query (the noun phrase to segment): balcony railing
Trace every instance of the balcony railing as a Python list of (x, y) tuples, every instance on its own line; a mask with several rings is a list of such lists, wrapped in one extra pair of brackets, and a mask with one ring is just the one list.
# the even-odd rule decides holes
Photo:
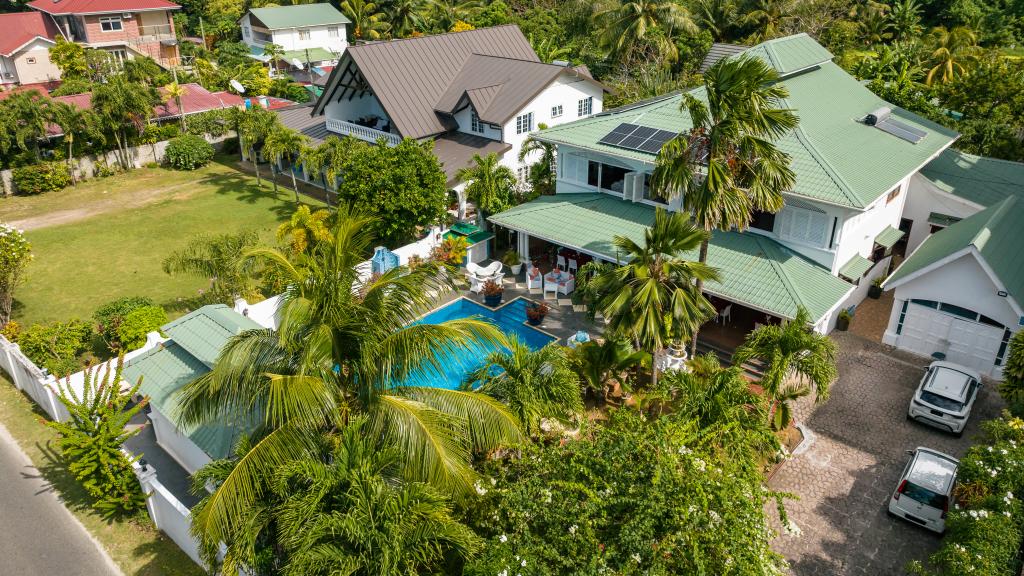
[(149, 42), (175, 38), (175, 33), (173, 27), (168, 23), (163, 25), (144, 25), (138, 27), (138, 37), (131, 40), (141, 42)]
[(344, 136), (349, 135), (362, 140), (372, 143), (376, 143), (380, 138), (384, 138), (386, 142), (389, 146), (397, 146), (401, 141), (401, 136), (350, 122), (334, 119), (327, 119), (326, 124), (327, 130)]

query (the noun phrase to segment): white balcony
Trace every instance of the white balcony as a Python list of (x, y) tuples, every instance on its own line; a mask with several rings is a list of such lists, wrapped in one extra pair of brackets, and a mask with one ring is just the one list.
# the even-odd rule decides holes
[(386, 142), (389, 146), (397, 146), (401, 141), (401, 137), (398, 135), (364, 126), (350, 122), (334, 119), (326, 119), (326, 129), (343, 136), (351, 136), (372, 143), (376, 143), (380, 138), (384, 138)]

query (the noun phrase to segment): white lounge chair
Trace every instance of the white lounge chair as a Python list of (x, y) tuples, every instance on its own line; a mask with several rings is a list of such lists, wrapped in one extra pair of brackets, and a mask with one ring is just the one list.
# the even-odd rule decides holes
[(573, 275), (563, 271), (556, 275), (554, 271), (544, 276), (544, 290), (545, 294), (550, 291), (566, 295), (575, 290), (575, 279)]
[(498, 274), (502, 272), (503, 266), (500, 261), (493, 261), (490, 265), (483, 267), (471, 262), (466, 264), (466, 271), (471, 275), (475, 275), (481, 278), (487, 279), (495, 277)]
[(538, 268), (535, 268), (532, 263), (527, 265), (526, 276), (526, 285), (528, 290), (539, 289), (543, 288), (543, 276)]

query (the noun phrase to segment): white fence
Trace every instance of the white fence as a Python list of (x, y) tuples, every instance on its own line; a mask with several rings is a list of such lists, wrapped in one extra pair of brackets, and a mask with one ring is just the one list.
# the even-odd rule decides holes
[[(204, 565), (200, 558), (197, 540), (190, 534), (191, 518), (191, 511), (184, 505), (158, 480), (157, 470), (147, 463), (145, 468), (137, 461), (133, 466), (143, 492), (147, 497), (147, 510), (155, 525), (169, 537), (194, 561), (201, 566)], [(133, 458), (131, 454), (123, 450), (127, 458)]]
[(10, 377), (16, 388), (24, 392), (35, 401), (38, 406), (43, 409), (52, 420), (59, 421), (66, 421), (69, 417), (68, 412), (59, 401), (54, 378), (47, 375), (21, 352), (19, 346), (0, 336), (0, 366)]

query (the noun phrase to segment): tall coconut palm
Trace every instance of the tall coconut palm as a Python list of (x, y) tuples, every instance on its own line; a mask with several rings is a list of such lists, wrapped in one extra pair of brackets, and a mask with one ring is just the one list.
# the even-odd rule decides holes
[(754, 27), (754, 31), (751, 35), (752, 41), (761, 42), (782, 36), (786, 33), (786, 26), (795, 19), (791, 14), (791, 9), (788, 5), (786, 0), (757, 0), (754, 9), (748, 12), (743, 18), (743, 22)]
[(257, 181), (257, 187), (261, 187), (262, 183), (259, 166), (259, 154), (258, 150), (264, 143), (266, 139), (281, 123), (277, 114), (259, 107), (252, 108), (241, 112), (238, 124), (239, 140), (243, 149), (247, 154), (254, 167)]
[(698, 0), (695, 6), (696, 18), (700, 27), (709, 31), (716, 42), (726, 40), (728, 31), (737, 24), (737, 7), (734, 0)]
[(438, 324), (415, 323), (433, 304), (432, 291), (444, 293), (454, 289), (454, 280), (438, 264), (422, 264), (411, 270), (402, 266), (365, 279), (359, 267), (373, 248), (372, 219), (341, 206), (335, 220), (332, 241), (319, 243), (309, 255), (296, 255), (273, 249), (250, 250), (246, 255), (287, 280), (288, 286), (279, 309), (279, 330), (249, 330), (228, 341), (211, 371), (183, 389), (179, 396), (181, 419), (188, 426), (253, 418), (270, 433), (252, 447), (217, 488), (201, 515), (194, 517), (192, 530), (206, 542), (219, 542), (237, 526), (235, 515), (257, 500), (268, 488), (258, 483), (262, 473), (309, 451), (309, 435), (344, 428), (354, 415), (367, 416), (369, 436), (379, 447), (399, 450), (402, 475), (406, 480), (427, 482), (447, 493), (460, 496), (470, 493), (476, 476), (470, 463), (472, 453), (523, 439), (517, 417), (498, 401), (474, 392), (402, 385), (411, 378), (422, 380), (438, 376), (455, 355), (480, 346), (500, 346), (503, 338), (494, 325), (478, 319), (457, 319)]
[(835, 344), (828, 336), (812, 331), (809, 312), (800, 306), (795, 318), (783, 326), (764, 325), (749, 334), (744, 343), (733, 355), (733, 365), (740, 365), (754, 358), (762, 360), (767, 366), (761, 382), (765, 394), (774, 404), (773, 426), (778, 430), (788, 426), (791, 420), (790, 402), (815, 391), (817, 403), (828, 399), (831, 385), (837, 377), (836, 354), (837, 349)]
[(965, 27), (956, 27), (951, 30), (941, 27), (937, 27), (932, 32), (930, 38), (933, 48), (929, 58), (931, 65), (926, 77), (926, 84), (931, 85), (937, 80), (942, 84), (967, 75), (971, 66), (977, 62), (979, 49), (977, 45), (977, 38), (973, 31)]
[(114, 135), (123, 169), (130, 169), (128, 148), (130, 141), (130, 133), (141, 134), (146, 124), (153, 114), (153, 107), (159, 100), (155, 90), (148, 86), (127, 81), (122, 75), (115, 75), (103, 83), (97, 84), (91, 94), (91, 107), (98, 115), (106, 131)]
[(473, 165), (460, 169), (457, 174), (457, 180), (466, 183), (465, 191), (467, 198), (475, 204), (478, 210), (481, 223), (485, 224), (487, 215), (501, 212), (514, 206), (517, 181), (516, 176), (510, 168), (501, 164), (498, 156), (493, 152), (484, 157), (474, 153)]
[[(707, 264), (686, 259), (686, 254), (700, 247), (708, 234), (692, 224), (687, 215), (679, 212), (668, 212), (660, 208), (656, 211), (654, 225), (646, 230), (643, 246), (625, 236), (616, 236), (612, 241), (624, 264), (602, 273), (590, 282), (592, 289), (600, 295), (596, 306), (609, 321), (608, 328), (611, 334), (629, 338), (638, 348), (649, 351), (655, 359), (669, 342), (690, 339), (701, 324), (714, 316), (714, 308), (700, 291), (699, 284), (719, 279), (718, 272)], [(652, 379), (657, 379), (657, 362), (653, 362)]]
[(552, 345), (533, 351), (527, 344), (514, 337), (509, 340), (508, 349), (490, 353), (481, 367), (466, 377), (466, 389), (472, 389), (475, 385), (477, 392), (488, 395), (506, 404), (523, 425), (528, 435), (536, 433), (543, 418), (552, 418), (564, 421), (573, 419), (581, 413), (583, 408), (580, 385), (576, 374), (570, 369), (564, 348)]
[[(762, 60), (751, 55), (717, 62), (704, 76), (706, 101), (685, 93), (680, 106), (692, 121), (692, 126), (668, 142), (659, 153), (652, 181), (654, 189), (669, 197), (682, 196), (683, 206), (706, 233), (700, 247), (698, 262), (707, 263), (710, 235), (713, 230), (746, 229), (756, 211), (778, 212), (784, 204), (782, 192), (792, 188), (796, 177), (790, 166), (790, 157), (775, 146), (774, 141), (795, 128), (798, 120), (791, 110), (779, 106), (779, 102), (788, 96), (786, 88), (778, 82), (778, 73)], [(691, 356), (696, 352), (696, 331), (691, 346)], [(702, 290), (703, 280), (697, 277), (697, 289)]]
[(102, 137), (99, 130), (99, 119), (95, 113), (88, 109), (83, 109), (65, 102), (54, 100), (47, 104), (47, 117), (62, 129), (64, 142), (67, 146), (66, 160), (73, 184), (77, 182), (73, 166), (74, 158), (74, 146), (77, 136), (86, 139)]
[(367, 0), (343, 0), (338, 7), (352, 22), (352, 32), (353, 40), (377, 40), (383, 37), (390, 27), (383, 12), (379, 11), (378, 5)]
[[(306, 136), (284, 125), (278, 124), (273, 126), (264, 143), (263, 153), (271, 162), (272, 169), (280, 164), (286, 156), (292, 163), (309, 141)], [(290, 169), (296, 205), (300, 200), (294, 169)], [(274, 190), (276, 195), (277, 190), (276, 177), (274, 183)]]
[(889, 18), (893, 35), (896, 40), (905, 40), (915, 38), (919, 36), (922, 30), (921, 21), (921, 6), (917, 0), (900, 0), (893, 5), (889, 14)]
[(175, 81), (163, 86), (165, 102), (175, 101), (179, 117), (179, 121), (182, 131), (187, 130), (185, 115), (185, 111), (182, 105), (182, 97), (185, 93), (184, 87)]
[[(660, 55), (669, 61), (675, 61), (678, 57), (678, 50), (673, 41), (678, 33), (695, 33), (697, 28), (689, 12), (682, 4), (669, 0), (614, 0), (608, 8), (600, 9), (595, 13), (595, 22), (598, 27), (599, 40), (611, 53), (614, 58), (620, 61), (627, 62), (631, 60), (634, 50), (655, 38)], [(660, 30), (660, 35), (654, 34), (655, 30)]]
[(423, 15), (425, 8), (425, 0), (392, 0), (386, 11), (392, 35), (397, 38), (402, 38), (424, 29), (426, 25)]

